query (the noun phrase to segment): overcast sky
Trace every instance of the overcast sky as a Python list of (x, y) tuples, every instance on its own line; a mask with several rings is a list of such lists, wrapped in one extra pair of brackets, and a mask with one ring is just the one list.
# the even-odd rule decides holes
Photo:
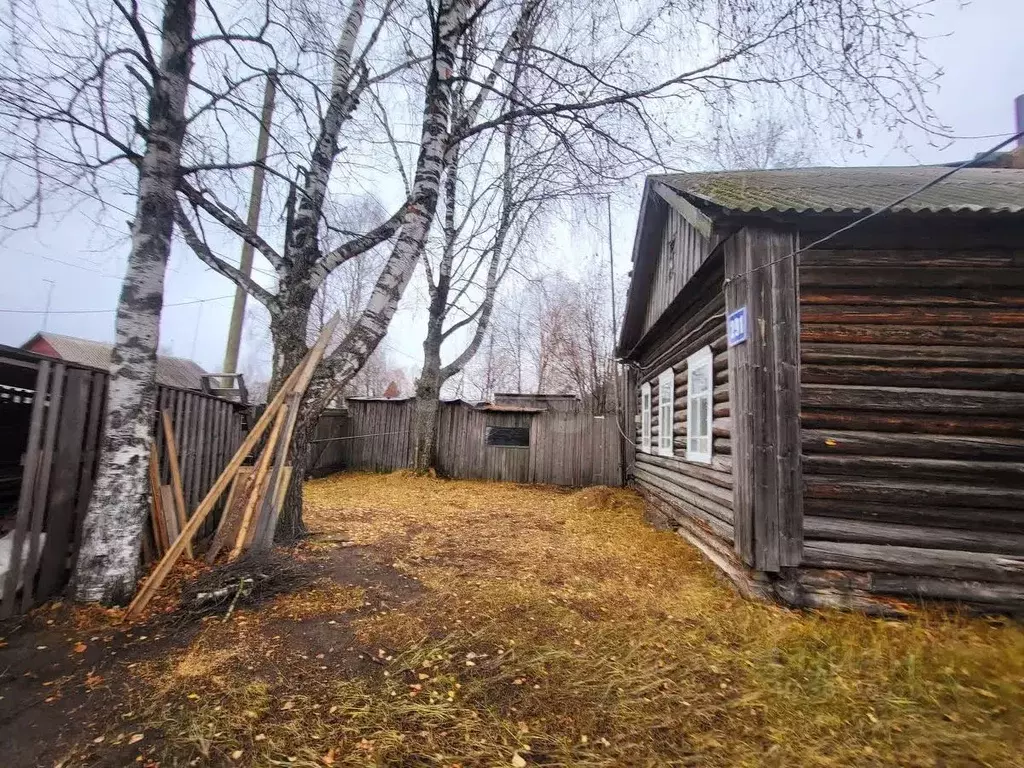
[[(114, 214), (98, 219), (99, 202), (90, 201), (63, 215), (49, 215), (39, 229), (8, 234), (0, 244), (0, 343), (18, 346), (43, 327), (47, 299), (52, 307), (45, 326), (50, 331), (105, 341), (112, 340), (115, 308), (127, 250), (126, 236), (133, 202), (129, 199), (112, 195), (104, 200)], [(968, 6), (956, 0), (942, 0), (919, 31), (933, 38), (926, 43), (926, 53), (945, 73), (930, 104), (956, 135), (969, 137), (1011, 133), (1014, 129), (1013, 98), (1024, 91), (1024, 2), (1020, 0), (976, 0)], [(220, 370), (234, 286), (211, 272), (183, 248), (176, 246), (168, 270), (160, 349), (194, 359), (209, 371)], [(912, 137), (909, 150), (898, 149), (893, 136), (868, 133), (872, 145), (861, 154), (822, 151), (822, 162), (850, 165), (935, 163), (964, 160), (996, 143), (994, 138), (967, 138), (937, 144), (924, 136)], [(607, 254), (602, 223), (570, 218), (565, 225), (550, 233), (544, 257), (557, 266), (570, 265), (597, 252)], [(395, 364), (413, 366), (420, 354), (423, 304), (414, 290), (410, 292), (384, 344)], [(617, 273), (627, 273), (639, 192), (639, 181), (634, 192), (619, 195), (613, 217)], [(257, 322), (243, 339), (241, 369), (255, 371), (266, 366), (265, 344)]]

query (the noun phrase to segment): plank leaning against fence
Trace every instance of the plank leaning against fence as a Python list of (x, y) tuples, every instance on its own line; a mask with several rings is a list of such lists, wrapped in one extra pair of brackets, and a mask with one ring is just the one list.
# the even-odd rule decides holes
[[(99, 449), (107, 373), (98, 369), (49, 360), (29, 353), (14, 350), (0, 354), (0, 368), (10, 376), (18, 375), (18, 404), (8, 400), (5, 409), (23, 409), (24, 432), (9, 427), (3, 434), (10, 450), (22, 456), (17, 506), (11, 519), (0, 516), (6, 535), (0, 537), (0, 618), (24, 611), (62, 591), (74, 566), (83, 519), (91, 492)], [(198, 392), (159, 386), (158, 407), (168, 410), (185, 443), (177, 457), (182, 470), (182, 486), (197, 496), (204, 494), (224, 463), (241, 442), (244, 422), (237, 404)], [(157, 470), (163, 484), (172, 482), (168, 451), (162, 450)], [(205, 422), (188, 424), (186, 412), (206, 413)], [(210, 533), (217, 521), (211, 518), (199, 531), (201, 536)], [(162, 446), (162, 424), (159, 419), (153, 430)], [(12, 425), (16, 420), (9, 415), (5, 419)]]

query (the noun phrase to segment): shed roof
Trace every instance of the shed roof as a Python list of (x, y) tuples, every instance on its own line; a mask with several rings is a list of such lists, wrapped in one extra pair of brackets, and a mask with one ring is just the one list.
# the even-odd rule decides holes
[(543, 407), (506, 404), (492, 403), (483, 403), (475, 406), (476, 410), (488, 412), (525, 413), (542, 413), (548, 410)]
[[(24, 344), (23, 348), (28, 349), (40, 339), (48, 343), (62, 360), (108, 371), (113, 348), (111, 344), (43, 331), (37, 334)], [(192, 360), (158, 354), (156, 380), (159, 385), (197, 390), (201, 389), (201, 377), (207, 372)]]
[[(826, 167), (779, 170), (759, 170), (652, 175), (651, 179), (693, 198), (697, 204), (708, 203), (728, 211), (747, 213), (866, 213), (880, 210), (947, 172), (949, 168), (929, 166), (907, 167), (858, 167), (848, 168)], [(966, 168), (893, 208), (895, 213), (1024, 213), (1024, 170), (999, 168)]]

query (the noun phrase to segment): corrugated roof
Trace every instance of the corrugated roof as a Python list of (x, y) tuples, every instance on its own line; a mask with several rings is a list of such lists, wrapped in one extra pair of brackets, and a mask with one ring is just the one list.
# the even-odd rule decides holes
[[(112, 344), (47, 332), (41, 332), (36, 336), (45, 340), (56, 351), (60, 358), (66, 361), (105, 370), (109, 368), (112, 351)], [(207, 372), (192, 360), (158, 354), (156, 379), (158, 384), (174, 387), (201, 390), (201, 376)]]
[[(881, 209), (949, 170), (942, 167), (917, 166), (907, 167), (819, 168), (714, 172), (658, 175), (651, 178), (693, 198), (733, 211), (747, 213), (769, 212), (788, 213), (866, 213)], [(1024, 170), (995, 168), (969, 168), (958, 171), (954, 175), (894, 208), (895, 212), (957, 212), (1024, 213)]]

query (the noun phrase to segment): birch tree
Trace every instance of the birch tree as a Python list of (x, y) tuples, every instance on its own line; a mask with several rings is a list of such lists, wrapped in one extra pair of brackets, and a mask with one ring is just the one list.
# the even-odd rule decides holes
[[(165, 0), (157, 18), (146, 19), (136, 5), (111, 4), (110, 8), (60, 6), (63, 16), (38, 16), (35, 8), (12, 3), (6, 23), (8, 58), (0, 72), (0, 107), (8, 133), (6, 158), (21, 184), (30, 184), (14, 208), (22, 212), (34, 205), (40, 221), (46, 194), (54, 191), (95, 192), (109, 169), (123, 164), (134, 168), (136, 205), (126, 272), (116, 313), (115, 340), (103, 428), (102, 451), (90, 506), (85, 518), (74, 592), (80, 599), (116, 602), (131, 596), (137, 579), (139, 541), (147, 508), (147, 464), (155, 404), (155, 372), (164, 277), (174, 226), (175, 192), (186, 129), (186, 104), (192, 67), (196, 8), (194, 0)], [(8, 186), (3, 197), (10, 203), (12, 191)], [(116, 100), (109, 94), (122, 90)]]

